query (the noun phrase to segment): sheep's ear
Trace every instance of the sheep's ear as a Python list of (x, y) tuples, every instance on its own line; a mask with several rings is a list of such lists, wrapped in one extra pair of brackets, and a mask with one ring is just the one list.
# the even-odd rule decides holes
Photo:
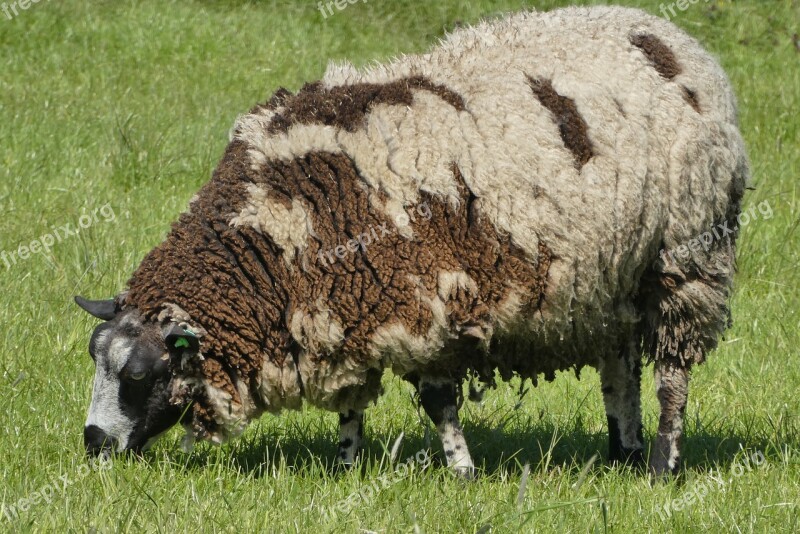
[(195, 333), (189, 329), (174, 325), (167, 334), (165, 338), (165, 342), (170, 355), (174, 355), (195, 354), (199, 352), (199, 341)]
[(75, 296), (74, 299), (77, 305), (90, 314), (95, 317), (107, 321), (112, 320), (115, 318), (117, 311), (115, 301), (112, 299), (95, 301), (89, 300), (79, 296)]

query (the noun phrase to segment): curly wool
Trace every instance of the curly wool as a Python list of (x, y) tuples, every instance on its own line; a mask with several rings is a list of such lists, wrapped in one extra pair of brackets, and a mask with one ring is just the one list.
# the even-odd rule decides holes
[(154, 318), (177, 305), (203, 333), (199, 357), (176, 366), (175, 402), (194, 400), (193, 433), (219, 440), (235, 434), (261, 412), (300, 407), (302, 399), (331, 410), (361, 409), (378, 396), (383, 369), (407, 376), (423, 373), (461, 378), (472, 372), (490, 383), (495, 375), (552, 378), (557, 370), (596, 364), (601, 355), (617, 351), (637, 332), (651, 358), (674, 358), (684, 367), (703, 360), (725, 326), (734, 258), (734, 239), (719, 240), (686, 256), (659, 256), (659, 250), (677, 248), (715, 224), (734, 220), (749, 172), (730, 84), (718, 64), (698, 43), (671, 24), (637, 10), (601, 7), (522, 13), (455, 32), (427, 54), (407, 57), (361, 71), (346, 64), (331, 66), (323, 79), (292, 94), (283, 89), (236, 122), (225, 158), (164, 241), (146, 257), (130, 281), (125, 303)]

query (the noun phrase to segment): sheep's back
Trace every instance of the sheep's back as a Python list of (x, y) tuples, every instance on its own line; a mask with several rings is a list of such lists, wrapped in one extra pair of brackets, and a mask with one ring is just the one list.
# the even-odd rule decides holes
[[(302, 372), (327, 383), (319, 389), (327, 393), (365, 382), (366, 369), (389, 365), (404, 373), (432, 364), (452, 347), (451, 338), (504, 339), (521, 353), (533, 348), (543, 360), (562, 353), (562, 368), (603, 341), (621, 338), (639, 319), (632, 301), (644, 272), (654, 264), (659, 248), (680, 245), (729, 215), (746, 178), (746, 162), (736, 124), (735, 102), (724, 73), (698, 43), (669, 23), (635, 10), (612, 8), (572, 8), (553, 12), (521, 14), (456, 32), (432, 52), (360, 71), (346, 65), (332, 66), (322, 81), (305, 87), (296, 95), (281, 93), (237, 122), (232, 138), (247, 145), (253, 171), (262, 175), (248, 186), (249, 200), (231, 224), (257, 227), (285, 250), (284, 259), (297, 265), (295, 284), (304, 288), (287, 314), (288, 327), (311, 356)], [(487, 276), (478, 256), (462, 252), (447, 229), (454, 218), (480, 229), (461, 248), (486, 249), (514, 265), (513, 275)], [(362, 254), (319, 264), (326, 254), (371, 227), (388, 223), (396, 236), (371, 244)], [(437, 206), (428, 227), (405, 216), (421, 204)], [(314, 358), (336, 353), (353, 355), (354, 362), (331, 369)], [(345, 318), (351, 308), (365, 311), (381, 312), (359, 322)], [(465, 312), (451, 300), (473, 299)]]

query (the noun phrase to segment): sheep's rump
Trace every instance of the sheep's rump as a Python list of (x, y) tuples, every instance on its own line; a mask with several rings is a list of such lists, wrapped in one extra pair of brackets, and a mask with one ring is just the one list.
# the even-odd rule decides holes
[[(670, 23), (635, 10), (615, 8), (570, 8), (547, 13), (525, 13), (457, 31), (429, 53), (362, 70), (346, 65), (331, 66), (322, 81), (304, 86), (296, 95), (283, 90), (236, 122), (225, 158), (168, 238), (144, 262), (131, 281), (128, 302), (153, 313), (168, 302), (177, 305), (207, 333), (202, 367), (210, 404), (243, 420), (262, 410), (296, 405), (300, 396), (329, 409), (360, 407), (376, 397), (383, 368), (402, 374), (430, 372), (461, 376), (471, 370), (490, 381), (495, 369), (530, 377), (593, 363), (605, 352), (617, 351), (642, 322), (641, 279), (674, 276), (711, 284), (721, 296), (701, 311), (711, 340), (725, 319), (724, 296), (734, 266), (730, 242), (661, 262), (658, 250), (675, 248), (736, 214), (748, 171), (732, 93), (721, 67), (696, 42)], [(667, 291), (676, 285), (668, 279), (659, 285)], [(694, 295), (700, 309), (707, 297)]]

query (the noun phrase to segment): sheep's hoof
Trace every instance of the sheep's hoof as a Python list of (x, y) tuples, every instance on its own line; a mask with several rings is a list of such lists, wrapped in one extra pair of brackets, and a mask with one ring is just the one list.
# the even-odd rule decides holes
[(670, 466), (670, 463), (668, 459), (656, 456), (656, 457), (651, 458), (649, 469), (650, 477), (652, 482), (665, 482), (677, 477), (680, 471), (679, 462), (675, 461), (673, 466)]
[(345, 473), (353, 470), (357, 462), (356, 461), (348, 462), (344, 462), (340, 460), (334, 463), (334, 467), (333, 469), (334, 473)]
[(462, 480), (467, 481), (475, 481), (477, 478), (477, 472), (474, 466), (460, 466), (452, 468), (457, 477)]
[(640, 471), (644, 472), (647, 465), (642, 449), (622, 449), (619, 454), (611, 456), (609, 460), (612, 466), (620, 466), (629, 468), (636, 471)]

